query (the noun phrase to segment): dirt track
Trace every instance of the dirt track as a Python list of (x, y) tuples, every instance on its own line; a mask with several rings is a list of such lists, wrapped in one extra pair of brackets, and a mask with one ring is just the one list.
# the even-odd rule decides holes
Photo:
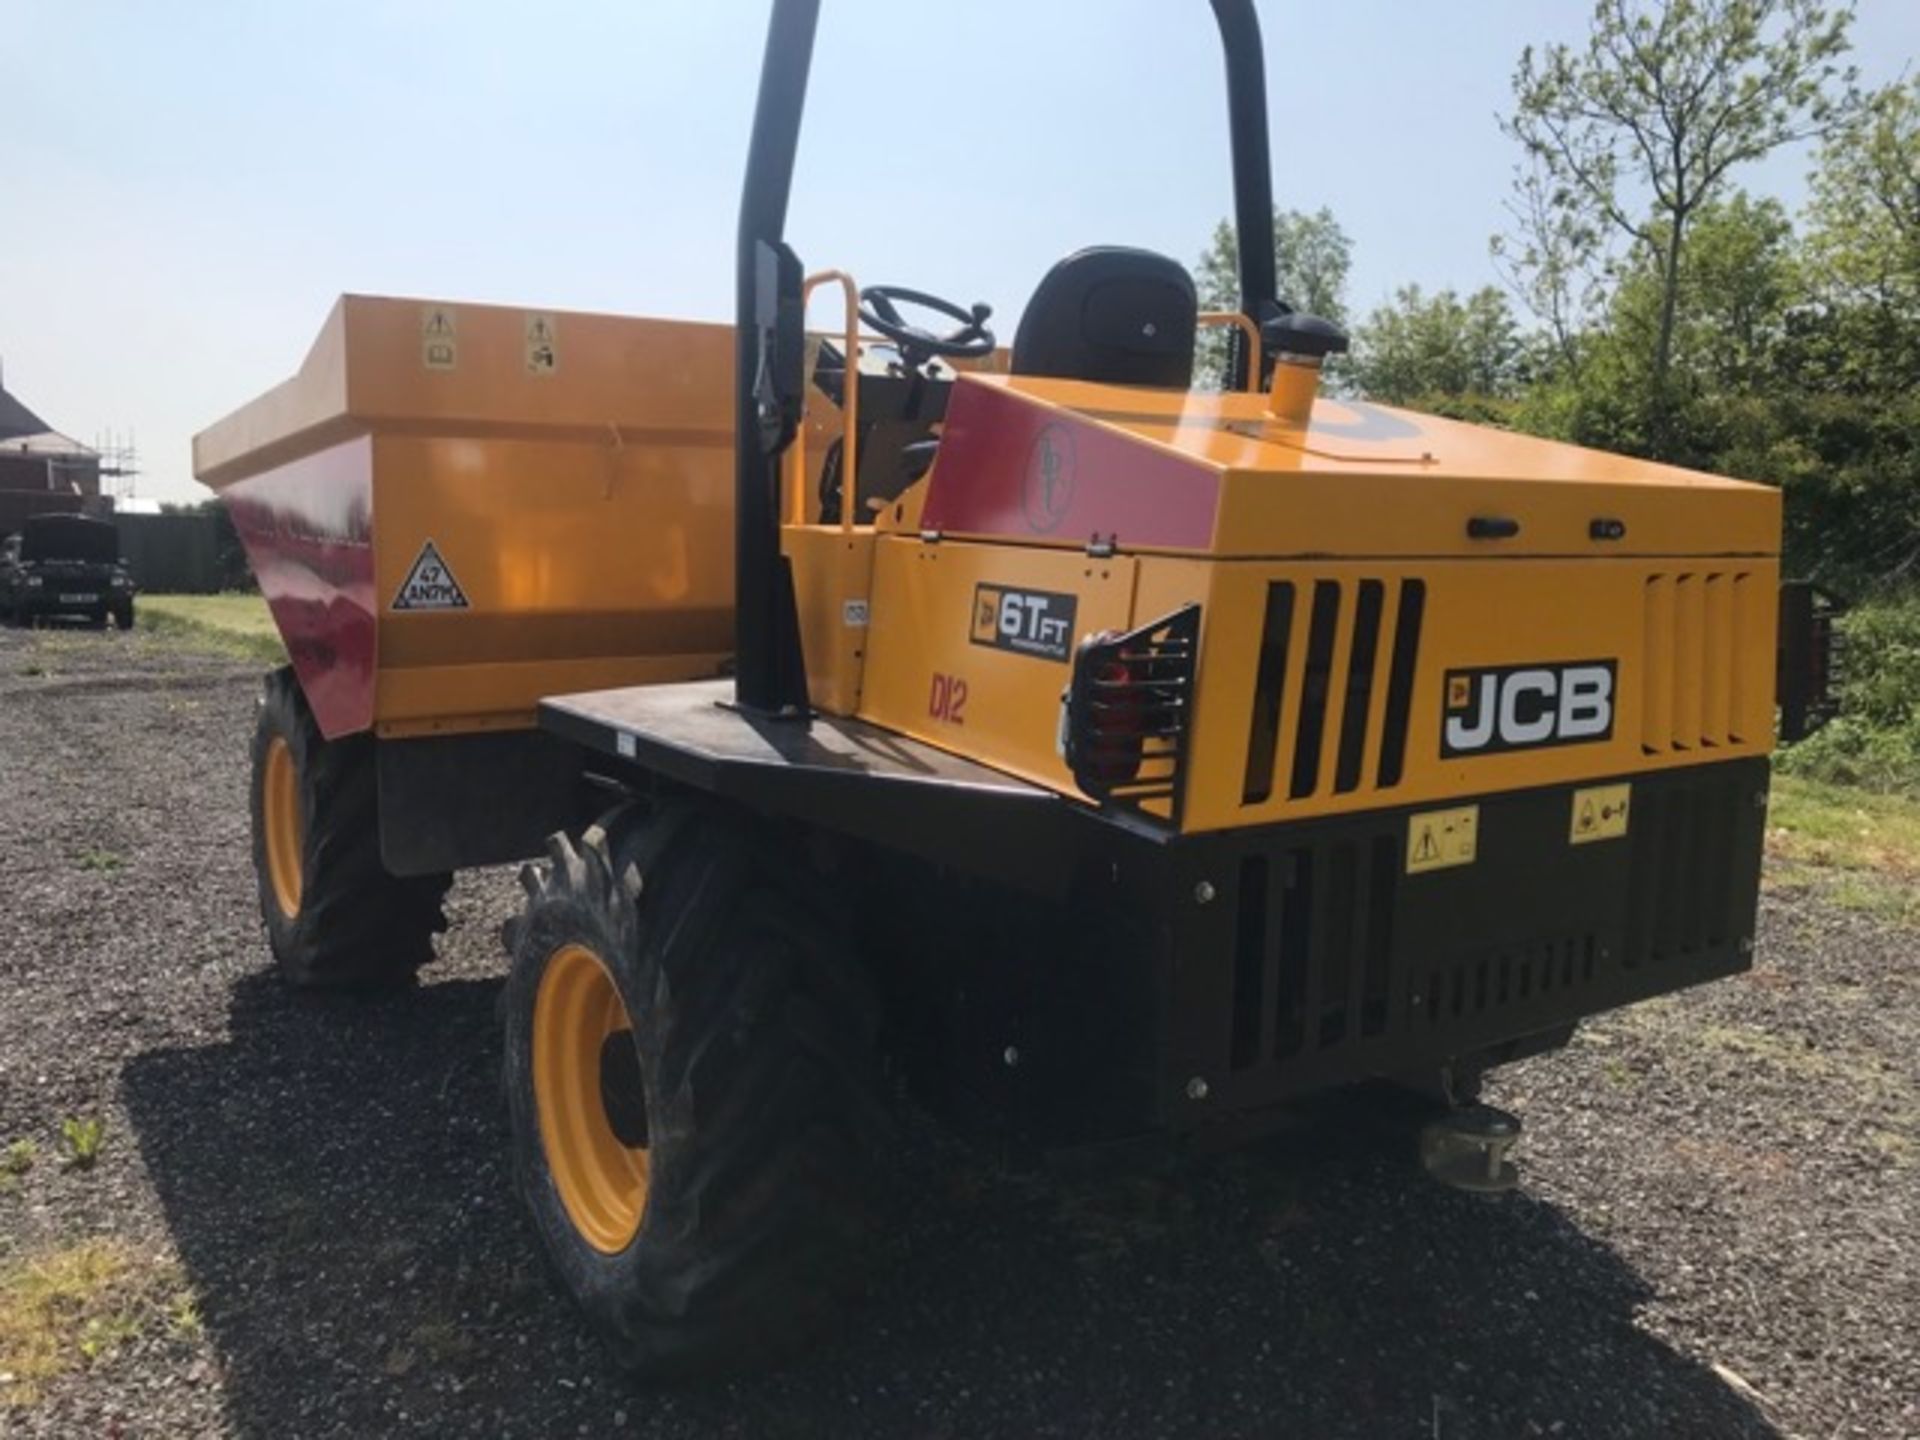
[[(1168, 1177), (1074, 1182), (1005, 1174), (919, 1125), (902, 1155), (907, 1209), (872, 1298), (843, 1340), (788, 1372), (708, 1389), (649, 1393), (620, 1378), (546, 1283), (508, 1189), (497, 1081), (498, 925), (518, 893), (507, 875), (463, 877), (440, 961), (417, 992), (377, 1003), (293, 997), (266, 977), (247, 854), (244, 755), (257, 679), (250, 669), (137, 636), (0, 632), (0, 1143), (30, 1137), (39, 1157), (0, 1192), (0, 1278), (99, 1236), (114, 1248), (123, 1293), (98, 1358), (48, 1382), (35, 1401), (0, 1373), (0, 1434), (35, 1436), (1036, 1436), (1920, 1436), (1920, 973), (1912, 937), (1786, 897), (1769, 899), (1755, 974), (1596, 1022), (1567, 1054), (1515, 1068), (1492, 1090), (1528, 1121), (1523, 1191), (1491, 1202), (1440, 1191), (1394, 1154), (1321, 1130)], [(104, 1116), (104, 1147), (90, 1170), (58, 1164), (62, 1119)]]

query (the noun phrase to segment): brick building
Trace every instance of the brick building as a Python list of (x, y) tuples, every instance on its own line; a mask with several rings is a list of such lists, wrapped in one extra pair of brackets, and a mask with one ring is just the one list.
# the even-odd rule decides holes
[(26, 514), (72, 512), (111, 514), (113, 501), (101, 492), (101, 457), (96, 450), (58, 432), (6, 389), (0, 372), (0, 536), (16, 529)]

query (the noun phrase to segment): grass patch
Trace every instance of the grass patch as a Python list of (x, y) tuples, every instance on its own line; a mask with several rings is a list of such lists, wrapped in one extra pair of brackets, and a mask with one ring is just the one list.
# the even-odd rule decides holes
[(236, 657), (276, 664), (285, 662), (285, 652), (265, 600), (257, 594), (223, 594), (219, 595), (142, 595), (137, 602), (138, 624), (149, 633)]
[(197, 1340), (204, 1332), (204, 1322), (197, 1297), (189, 1291), (184, 1290), (175, 1294), (165, 1307), (169, 1329), (177, 1338), (189, 1341)]
[(171, 1271), (113, 1240), (91, 1239), (41, 1253), (0, 1270), (0, 1408), (29, 1406), (39, 1399), (46, 1384), (62, 1374), (96, 1362), (141, 1333), (149, 1320), (179, 1300), (169, 1297)]
[(1771, 1064), (1781, 1070), (1810, 1078), (1825, 1077), (1837, 1068), (1836, 1058), (1809, 1045), (1754, 1025), (1738, 1024), (1705, 1024), (1695, 1031), (1693, 1043), (1707, 1049), (1725, 1050)]
[(1833, 904), (1897, 924), (1920, 928), (1920, 800), (1815, 781), (1792, 775), (1775, 776), (1769, 815), (1768, 850), (1773, 866), (1772, 883), (1787, 888), (1808, 888)]
[(404, 1339), (390, 1349), (383, 1363), (385, 1373), (396, 1378), (407, 1375), (423, 1363), (431, 1370), (441, 1370), (469, 1356), (476, 1346), (472, 1337), (449, 1317), (433, 1315), (415, 1325)]
[(97, 1162), (105, 1134), (104, 1121), (96, 1117), (75, 1117), (65, 1118), (61, 1123), (62, 1138), (66, 1153), (66, 1164), (73, 1169), (89, 1169)]
[(38, 1155), (38, 1145), (33, 1139), (22, 1137), (10, 1142), (0, 1154), (0, 1195), (8, 1195), (19, 1189), (23, 1178), (33, 1167)]
[(1879, 870), (1920, 876), (1920, 800), (1782, 775), (1774, 781), (1769, 818), (1769, 848), (1783, 858), (1834, 868)]
[(1871, 1106), (1903, 1084), (1884, 1058), (1875, 1053), (1818, 1046), (1807, 1039), (1779, 1033), (1758, 1024), (1726, 1024), (1708, 1023), (1691, 1030), (1688, 1042), (1700, 1049), (1727, 1052), (1783, 1075), (1805, 1082), (1816, 1082), (1836, 1092), (1848, 1103)]

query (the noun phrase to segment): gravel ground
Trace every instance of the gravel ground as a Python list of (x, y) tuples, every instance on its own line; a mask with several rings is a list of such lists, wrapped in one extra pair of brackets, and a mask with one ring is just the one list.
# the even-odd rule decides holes
[[(1769, 898), (1755, 973), (1593, 1023), (1569, 1052), (1504, 1072), (1490, 1096), (1526, 1117), (1523, 1189), (1491, 1201), (1440, 1190), (1392, 1151), (1330, 1126), (1164, 1176), (1075, 1181), (1005, 1173), (919, 1123), (900, 1157), (908, 1205), (874, 1295), (841, 1341), (790, 1370), (712, 1388), (647, 1391), (621, 1378), (546, 1283), (507, 1183), (493, 1006), (502, 964), (495, 933), (518, 891), (504, 873), (461, 878), (441, 960), (416, 992), (376, 1003), (292, 997), (266, 978), (246, 845), (244, 754), (257, 678), (250, 669), (141, 636), (0, 632), (0, 1141), (35, 1139), (39, 1158), (0, 1189), (0, 1275), (100, 1238), (122, 1257), (116, 1320), (87, 1346), (97, 1353), (27, 1402), (0, 1374), (0, 1434), (27, 1436), (1033, 1436), (1920, 1436), (1920, 982), (1912, 938), (1783, 892)], [(102, 1117), (105, 1143), (90, 1169), (58, 1164), (63, 1119)]]

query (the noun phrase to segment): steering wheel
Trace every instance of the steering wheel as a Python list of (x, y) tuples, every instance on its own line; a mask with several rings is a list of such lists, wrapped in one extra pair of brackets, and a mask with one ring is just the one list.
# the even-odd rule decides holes
[[(896, 344), (905, 363), (916, 366), (933, 357), (976, 359), (992, 354), (997, 340), (985, 324), (992, 314), (990, 306), (978, 302), (969, 310), (939, 297), (905, 287), (877, 285), (861, 289), (859, 315), (865, 325)], [(903, 304), (918, 307), (953, 320), (959, 326), (943, 336), (904, 321), (897, 306)]]

